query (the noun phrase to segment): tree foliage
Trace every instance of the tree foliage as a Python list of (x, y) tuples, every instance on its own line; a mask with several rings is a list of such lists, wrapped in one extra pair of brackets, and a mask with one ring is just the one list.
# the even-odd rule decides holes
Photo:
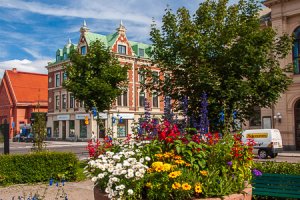
[[(200, 110), (201, 94), (206, 93), (208, 98), (208, 109), (210, 122), (219, 121), (219, 114), (222, 110), (224, 114), (224, 123), (218, 125), (221, 129), (232, 122), (232, 112), (237, 110), (237, 117), (242, 120), (248, 118), (254, 106), (269, 107), (276, 102), (282, 92), (286, 90), (291, 81), (287, 74), (288, 66), (281, 68), (279, 61), (286, 56), (291, 48), (291, 38), (284, 34), (279, 37), (271, 27), (261, 27), (259, 18), (260, 4), (254, 0), (240, 0), (238, 4), (228, 5), (228, 0), (222, 0), (216, 1), (208, 0), (200, 4), (193, 16), (185, 7), (178, 9), (175, 14), (171, 9), (167, 9), (162, 19), (162, 27), (153, 24), (150, 35), (153, 46), (153, 61), (161, 71), (161, 75), (168, 73), (172, 74), (155, 85), (151, 79), (151, 74), (146, 85), (149, 89), (159, 90), (161, 94), (170, 96), (174, 100), (181, 102), (184, 97), (188, 97), (189, 115), (198, 116)], [(180, 102), (175, 105), (180, 109)]]
[(113, 102), (126, 86), (127, 80), (127, 66), (122, 66), (113, 52), (100, 41), (98, 40), (91, 43), (89, 47), (86, 55), (80, 55), (77, 51), (73, 51), (70, 56), (71, 64), (66, 67), (67, 79), (63, 84), (66, 89), (74, 94), (76, 100), (83, 101), (87, 111), (90, 110), (94, 107), (100, 112), (105, 110), (109, 110)]
[[(37, 112), (34, 116), (34, 122), (32, 127), (33, 129), (33, 134), (34, 138), (33, 142), (33, 146), (32, 150), (38, 152), (44, 151), (46, 148), (45, 140), (47, 132), (46, 131), (46, 113), (41, 112)], [(38, 107), (39, 109), (39, 104)]]

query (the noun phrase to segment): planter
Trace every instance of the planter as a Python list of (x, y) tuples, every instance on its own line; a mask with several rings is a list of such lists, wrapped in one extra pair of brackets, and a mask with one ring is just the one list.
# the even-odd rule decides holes
[[(253, 187), (249, 186), (243, 190), (242, 193), (238, 194), (234, 194), (226, 196), (219, 198), (210, 198), (194, 199), (195, 200), (204, 200), (202, 199), (209, 200), (251, 200), (252, 196), (252, 188)], [(94, 196), (95, 200), (109, 200), (109, 199), (106, 194), (102, 193), (97, 187), (94, 187)]]

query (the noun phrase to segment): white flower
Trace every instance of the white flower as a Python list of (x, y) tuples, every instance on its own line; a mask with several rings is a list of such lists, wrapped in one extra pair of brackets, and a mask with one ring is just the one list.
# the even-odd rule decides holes
[(150, 157), (146, 156), (145, 159), (146, 161), (150, 161), (152, 159)]
[(125, 193), (124, 192), (122, 189), (119, 193), (120, 197), (121, 196)]
[(120, 185), (120, 189), (122, 190), (125, 189), (125, 185), (121, 184), (123, 185)]
[(93, 177), (91, 180), (93, 181), (91, 182), (96, 182), (97, 181), (97, 177)]
[(103, 173), (99, 173), (101, 174), (98, 174), (98, 178), (100, 179), (104, 178), (104, 174)]
[(140, 158), (139, 162), (143, 163), (144, 162), (144, 158)]
[(143, 175), (139, 172), (137, 172), (134, 174), (138, 177), (141, 177)]
[(105, 190), (106, 193), (110, 193), (111, 190), (110, 187), (107, 187)]
[(134, 190), (130, 189), (127, 191), (129, 195), (133, 195), (133, 191)]
[(128, 175), (130, 173), (134, 173), (133, 169), (128, 169)]

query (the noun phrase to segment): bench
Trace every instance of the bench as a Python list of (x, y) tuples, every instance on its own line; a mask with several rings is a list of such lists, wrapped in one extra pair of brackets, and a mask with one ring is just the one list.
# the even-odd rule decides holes
[(278, 197), (285, 198), (293, 198), (300, 199), (300, 176), (298, 175), (277, 174), (273, 174), (263, 173), (263, 175), (262, 176), (258, 176), (254, 178), (252, 183), (253, 189), (253, 195), (260, 196)]

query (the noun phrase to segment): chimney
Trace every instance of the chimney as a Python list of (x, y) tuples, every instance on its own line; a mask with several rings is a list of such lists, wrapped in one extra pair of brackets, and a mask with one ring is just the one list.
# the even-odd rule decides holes
[(15, 73), (17, 73), (17, 68), (13, 68), (12, 71)]

